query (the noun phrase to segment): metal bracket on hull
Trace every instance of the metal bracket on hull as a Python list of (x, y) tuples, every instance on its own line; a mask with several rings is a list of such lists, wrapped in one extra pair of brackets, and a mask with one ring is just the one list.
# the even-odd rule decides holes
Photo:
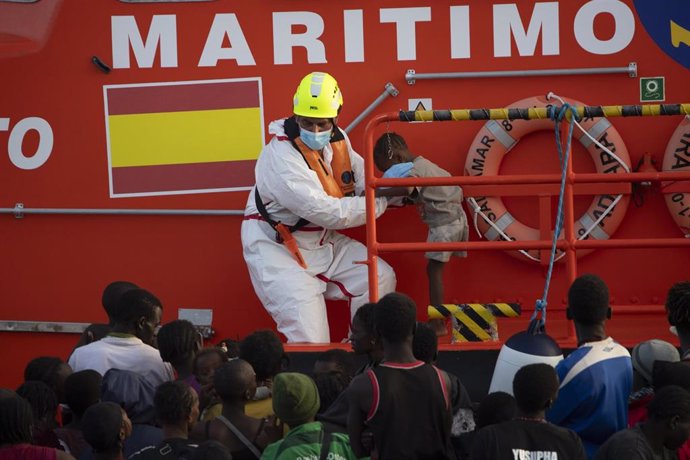
[(583, 68), (559, 69), (510, 70), (506, 71), (487, 71), (465, 72), (435, 73), (418, 73), (413, 69), (408, 69), (405, 75), (405, 79), (409, 85), (415, 84), (417, 80), (450, 79), (489, 78), (520, 77), (582, 75), (625, 74), (632, 78), (637, 77), (637, 62), (630, 62), (626, 67)]

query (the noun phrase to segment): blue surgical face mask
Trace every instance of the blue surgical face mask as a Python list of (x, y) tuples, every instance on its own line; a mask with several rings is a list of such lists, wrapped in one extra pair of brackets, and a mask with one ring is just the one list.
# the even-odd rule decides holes
[(310, 148), (314, 150), (320, 150), (324, 148), (329, 142), (331, 138), (332, 133), (332, 129), (327, 131), (323, 131), (316, 133), (305, 129), (300, 127), (300, 137), (305, 144)]

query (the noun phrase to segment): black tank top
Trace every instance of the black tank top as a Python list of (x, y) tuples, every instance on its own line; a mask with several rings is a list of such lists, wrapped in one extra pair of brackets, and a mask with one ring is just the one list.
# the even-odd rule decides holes
[(367, 416), (367, 423), (373, 432), (375, 447), (378, 451), (380, 460), (432, 460), (455, 459), (450, 437), (452, 418), (449, 393), (440, 370), (433, 366), (419, 361), (410, 364), (382, 363), (377, 368), (366, 371), (372, 386), (372, 405)]

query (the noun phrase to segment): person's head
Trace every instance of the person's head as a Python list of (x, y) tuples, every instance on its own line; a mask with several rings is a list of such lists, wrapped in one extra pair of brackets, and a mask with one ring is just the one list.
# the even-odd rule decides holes
[(657, 361), (672, 362), (676, 362), (680, 360), (680, 355), (677, 349), (671, 344), (665, 341), (657, 339), (653, 339), (637, 344), (633, 349), (631, 355), (634, 375), (635, 387), (639, 388), (653, 385), (653, 375), (654, 363)]
[(380, 136), (376, 142), (374, 148), (374, 161), (376, 166), (379, 171), (384, 172), (395, 164), (407, 162), (411, 161), (411, 157), (406, 143), (403, 137), (396, 133), (392, 132), (387, 132)]
[(683, 281), (675, 284), (669, 289), (665, 303), (665, 307), (667, 314), (667, 318), (670, 325), (675, 326), (682, 341), (690, 341), (690, 281)]
[(41, 381), (45, 383), (54, 391), (59, 402), (65, 403), (65, 392), (64, 387), (66, 378), (73, 373), (70, 366), (61, 359), (57, 357), (42, 356), (44, 357), (38, 357), (30, 361), (25, 368), (24, 373), (24, 381)]
[(246, 361), (242, 359), (235, 359), (221, 365), (216, 371), (213, 379), (215, 391), (223, 401), (232, 402), (239, 400), (242, 401), (249, 401), (254, 397), (257, 388), (256, 375), (251, 365)]
[(112, 326), (109, 324), (94, 323), (89, 325), (88, 325), (82, 333), (78, 341), (75, 345), (75, 349), (89, 344), (96, 341), (100, 340), (108, 334), (112, 332)]
[(110, 369), (105, 373), (101, 387), (101, 397), (102, 401), (113, 402), (124, 409), (133, 423), (140, 424), (155, 425), (155, 418), (154, 397), (156, 388), (151, 382), (139, 374), (128, 370), (114, 369)]
[(175, 320), (163, 325), (160, 329), (157, 336), (157, 344), (161, 357), (165, 362), (169, 362), (177, 369), (184, 366), (191, 368), (192, 363), (197, 352), (202, 346), (201, 337), (196, 327), (190, 321), (184, 320)]
[(226, 354), (229, 359), (239, 358), (239, 341), (230, 338), (226, 338), (218, 342), (216, 346), (222, 349)]
[(30, 404), (33, 414), (34, 427), (39, 431), (50, 430), (54, 428), (56, 423), (55, 418), (58, 402), (57, 398), (53, 390), (43, 382), (39, 381), (28, 381), (17, 387), (17, 394), (26, 400)]
[(316, 385), (320, 401), (320, 406), (317, 413), (322, 413), (327, 410), (337, 398), (348, 386), (351, 380), (346, 375), (339, 371), (331, 370), (332, 371), (315, 373), (314, 377), (314, 381)]
[(609, 291), (607, 286), (601, 278), (592, 274), (587, 274), (579, 277), (573, 282), (568, 291), (568, 299), (567, 316), (578, 324), (589, 326), (603, 325), (606, 319), (611, 317), (611, 310), (609, 304)]
[(647, 411), (650, 421), (663, 424), (665, 429), (664, 444), (668, 449), (675, 450), (681, 447), (690, 437), (690, 393), (686, 390), (678, 386), (672, 385), (661, 388), (656, 393), (654, 397), (647, 407)]
[(27, 443), (28, 444), (32, 442), (32, 436), (33, 414), (31, 405), (24, 399), (16, 394), (12, 394), (8, 394), (0, 398), (0, 445), (10, 445)]
[(187, 431), (191, 430), (199, 416), (199, 400), (196, 392), (187, 384), (181, 381), (172, 381), (170, 382), (165, 382), (158, 386), (154, 398), (154, 405), (157, 419), (162, 426), (175, 426)]
[(192, 457), (192, 460), (232, 460), (232, 456), (225, 445), (215, 440), (207, 440), (200, 444), (196, 448)]
[(67, 404), (75, 416), (80, 420), (87, 408), (101, 401), (101, 392), (102, 376), (95, 370), (88, 369), (73, 373), (65, 380), (65, 396)]
[(352, 321), (350, 339), (352, 347), (354, 353), (359, 355), (371, 353), (378, 344), (374, 326), (374, 315), (375, 303), (366, 303), (357, 310)]
[(300, 129), (300, 137), (307, 146), (315, 150), (321, 150), (330, 140), (337, 122), (337, 117), (342, 106), (343, 99), (336, 80), (329, 74), (322, 72), (312, 72), (303, 78), (298, 86), (293, 98), (293, 112), (297, 123)]
[(378, 301), (374, 310), (374, 323), (377, 334), (384, 342), (384, 350), (386, 344), (399, 344), (408, 341), (411, 343), (416, 323), (416, 305), (411, 298), (401, 293), (394, 292), (386, 295)]
[(281, 370), (285, 353), (282, 343), (276, 333), (270, 330), (259, 330), (246, 337), (240, 344), (240, 357), (249, 363), (255, 371), (258, 383), (274, 377)]
[(155, 332), (161, 322), (162, 310), (162, 304), (153, 294), (143, 289), (131, 289), (122, 294), (116, 303), (116, 307), (113, 313), (114, 328), (120, 332), (125, 332), (130, 333), (136, 336), (146, 343), (150, 345), (155, 343)]
[(413, 340), (413, 353), (415, 358), (428, 364), (431, 364), (436, 361), (438, 354), (438, 338), (432, 327), (425, 323), (417, 322)]
[(313, 420), (320, 406), (320, 401), (317, 386), (309, 376), (298, 373), (283, 372), (275, 376), (272, 389), (273, 396), (272, 401), (274, 411), (277, 417), (293, 428)]
[(318, 355), (314, 364), (313, 373), (315, 377), (321, 374), (333, 372), (341, 373), (345, 379), (350, 380), (352, 376), (352, 357), (350, 353), (341, 349), (330, 349)]
[(193, 365), (193, 373), (201, 385), (206, 385), (212, 383), (216, 370), (224, 363), (228, 361), (227, 355), (223, 352), (221, 348), (215, 347), (209, 347), (200, 350), (195, 357)]
[(526, 416), (540, 415), (553, 404), (557, 396), (559, 387), (559, 380), (555, 370), (552, 366), (544, 363), (537, 363), (524, 366), (517, 371), (514, 377), (513, 384), (513, 392), (519, 410)]
[(495, 392), (489, 394), (482, 400), (477, 409), (474, 416), (477, 430), (483, 427), (515, 419), (517, 411), (517, 405), (515, 399), (511, 394), (504, 392)]
[(95, 454), (116, 454), (122, 451), (124, 440), (131, 435), (132, 429), (132, 425), (125, 411), (119, 406), (112, 402), (100, 402), (88, 408), (85, 412), (82, 421), (82, 432), (85, 439), (92, 448)]
[(689, 391), (690, 391), (690, 365), (684, 361), (671, 362), (661, 361), (655, 361), (653, 365), (652, 378), (652, 385), (655, 391), (657, 391), (665, 386), (674, 385), (679, 386)]
[(128, 281), (114, 281), (106, 286), (102, 295), (102, 305), (112, 325), (114, 321), (114, 314), (117, 307), (117, 304), (124, 293), (130, 290), (139, 288), (136, 284)]

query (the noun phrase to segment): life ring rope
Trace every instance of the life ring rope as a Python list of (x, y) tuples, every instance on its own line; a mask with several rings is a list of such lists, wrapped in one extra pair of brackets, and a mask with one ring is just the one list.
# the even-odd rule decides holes
[[(489, 218), (481, 209), (481, 208), (473, 197), (468, 197), (467, 200), (472, 206), (474, 212), (473, 221), (474, 226), (477, 233), (479, 234), (480, 238), (484, 236), (479, 229), (477, 223), (477, 219), (480, 215), (486, 223), (493, 229), (506, 241), (512, 241), (508, 235), (507, 236), (501, 227), (489, 219)], [(540, 259), (536, 258), (532, 256), (525, 250), (519, 249), (518, 251), (526, 257), (536, 262), (540, 262)], [(509, 213), (504, 214), (509, 216)]]
[[(575, 126), (589, 139), (589, 143), (580, 138), (583, 147), (588, 148), (591, 142), (596, 145), (618, 162), (625, 171), (629, 173), (630, 169), (625, 162), (607, 147), (597, 140), (596, 137), (598, 137), (606, 131), (613, 125), (605, 118), (600, 119), (589, 131), (583, 128), (578, 121), (576, 117), (573, 117)], [(562, 98), (553, 92), (549, 92), (546, 96), (547, 101), (553, 98), (559, 101), (562, 105), (566, 103)]]
[[(549, 95), (523, 99), (512, 104), (507, 111), (539, 111), (542, 107), (550, 119), (556, 122), (572, 120), (569, 131), (577, 126), (579, 132), (575, 136), (592, 157), (599, 173), (629, 173), (631, 169), (627, 150), (620, 136), (609, 120), (605, 118), (583, 119), (578, 114), (581, 103), (564, 99), (550, 91)], [(511, 119), (501, 121), (489, 120), (475, 137), (465, 163), (465, 174), (470, 175), (497, 175), (503, 157), (514, 148), (525, 135), (538, 130), (548, 129), (543, 119), (533, 123)], [(510, 213), (499, 196), (466, 198), (468, 205), (473, 213), (473, 223), (478, 235), (488, 240), (534, 240), (544, 238), (539, 229), (527, 226)], [(623, 194), (605, 194), (596, 196), (586, 212), (575, 221), (576, 231), (575, 238), (582, 240), (589, 238), (604, 240), (609, 238), (620, 224), (628, 203), (627, 197)], [(540, 262), (542, 252), (534, 250), (512, 250), (514, 254), (534, 262)], [(562, 167), (565, 154), (559, 149), (559, 157)], [(563, 238), (562, 231), (554, 230), (553, 236)], [(562, 259), (566, 253), (557, 251), (556, 260)], [(582, 256), (592, 250), (580, 250), (577, 256)]]

